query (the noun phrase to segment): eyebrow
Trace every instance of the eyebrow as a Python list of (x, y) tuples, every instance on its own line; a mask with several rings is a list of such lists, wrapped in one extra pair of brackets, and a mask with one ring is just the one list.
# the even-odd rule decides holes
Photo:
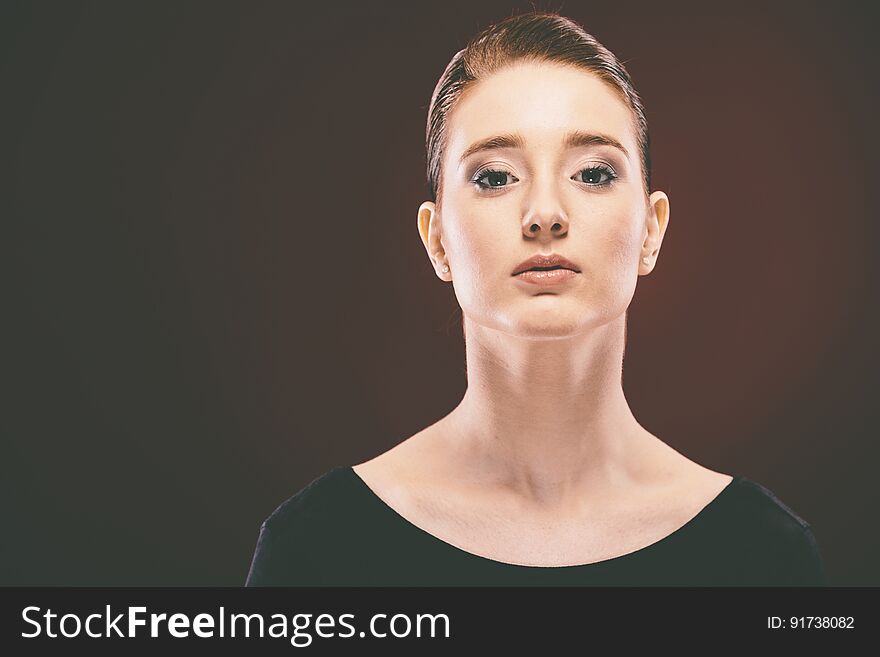
[[(477, 141), (467, 148), (463, 153), (460, 159), (460, 164), (473, 154), (481, 151), (508, 148), (523, 149), (525, 140), (517, 133), (505, 133)], [(568, 133), (564, 136), (563, 144), (565, 148), (572, 148), (599, 145), (604, 145), (614, 147), (622, 151), (625, 156), (629, 159), (629, 154), (625, 147), (616, 139), (604, 134), (576, 130)]]

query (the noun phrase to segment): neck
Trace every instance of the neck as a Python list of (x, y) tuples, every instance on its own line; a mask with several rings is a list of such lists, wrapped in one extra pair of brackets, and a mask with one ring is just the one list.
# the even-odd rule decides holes
[(626, 317), (623, 313), (619, 319), (586, 333), (557, 339), (524, 339), (468, 322), (466, 336), (468, 389), (459, 405), (443, 420), (455, 442), (452, 451), (460, 460), (456, 468), (478, 480), (486, 480), (535, 504), (565, 506), (570, 500), (581, 499), (585, 491), (598, 492), (635, 475), (637, 464), (655, 439), (638, 424), (625, 399), (621, 382)]

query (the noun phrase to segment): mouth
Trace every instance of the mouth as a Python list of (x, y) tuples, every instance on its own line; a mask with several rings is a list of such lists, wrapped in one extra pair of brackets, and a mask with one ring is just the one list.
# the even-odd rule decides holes
[(521, 272), (513, 277), (528, 284), (544, 286), (560, 284), (570, 281), (580, 274), (572, 269), (562, 267), (557, 265), (549, 267), (535, 267)]
[(534, 272), (545, 272), (563, 270), (579, 273), (580, 271), (576, 263), (569, 260), (560, 254), (556, 253), (549, 254), (536, 254), (522, 262), (514, 268), (512, 275), (517, 276), (529, 271)]

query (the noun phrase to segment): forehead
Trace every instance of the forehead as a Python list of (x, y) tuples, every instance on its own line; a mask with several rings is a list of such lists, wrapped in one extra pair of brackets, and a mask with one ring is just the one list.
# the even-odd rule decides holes
[(447, 132), (447, 155), (455, 167), (461, 154), (474, 142), (499, 133), (518, 132), (523, 135), (527, 148), (559, 148), (565, 133), (574, 129), (605, 134), (619, 140), (632, 156), (637, 152), (631, 111), (613, 88), (589, 71), (555, 63), (516, 63), (467, 87), (448, 117)]

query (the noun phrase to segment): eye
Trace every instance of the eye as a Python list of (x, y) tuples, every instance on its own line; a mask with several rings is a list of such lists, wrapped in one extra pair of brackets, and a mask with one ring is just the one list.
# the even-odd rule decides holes
[[(617, 177), (614, 171), (606, 165), (593, 165), (578, 172), (576, 179), (583, 174), (588, 174), (578, 181), (592, 187), (604, 187), (611, 184)], [(470, 180), (482, 190), (495, 189), (506, 186), (506, 178), (517, 179), (509, 172), (502, 169), (482, 169)], [(486, 182), (482, 182), (485, 177)]]
[[(594, 165), (579, 171), (578, 176), (585, 173), (589, 175), (579, 181), (594, 187), (601, 187), (611, 184), (617, 177), (613, 170), (604, 165)], [(602, 180), (603, 175), (606, 179)]]
[[(505, 186), (504, 181), (506, 177), (514, 177), (510, 173), (505, 170), (493, 169), (482, 169), (472, 178), (472, 182), (482, 189), (487, 189)], [(487, 179), (488, 185), (480, 182), (483, 178)]]

